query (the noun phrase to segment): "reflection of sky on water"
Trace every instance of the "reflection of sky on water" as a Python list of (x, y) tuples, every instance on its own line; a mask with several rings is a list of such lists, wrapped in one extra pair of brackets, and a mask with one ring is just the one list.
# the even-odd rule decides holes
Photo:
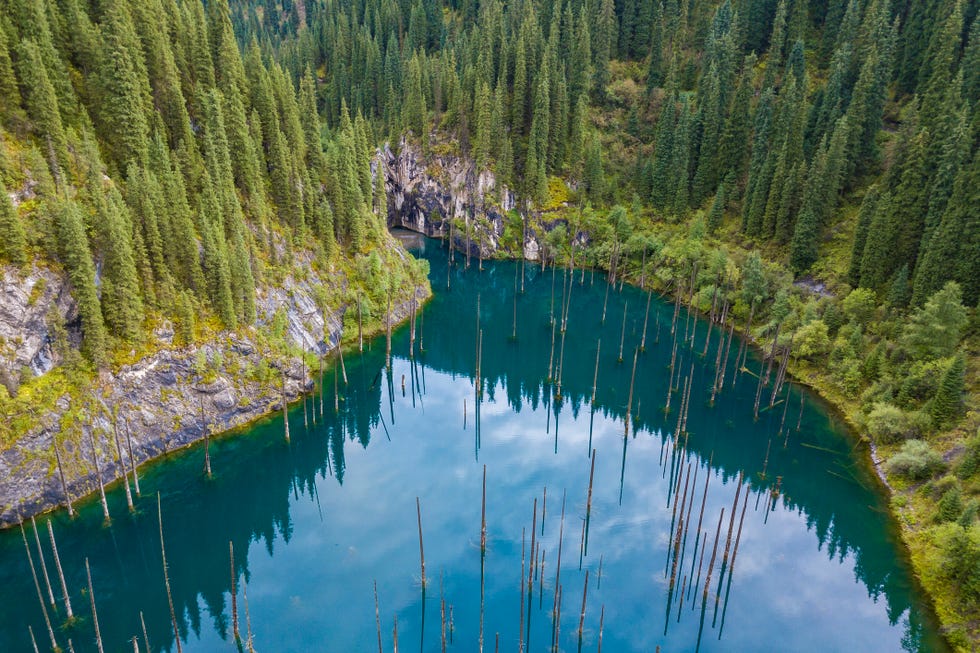
[[(667, 390), (671, 305), (652, 304), (647, 351), (639, 357), (633, 431), (623, 445), (624, 415), (632, 359), (617, 364), (623, 302), (629, 301), (625, 352), (639, 342), (646, 297), (632, 289), (610, 294), (607, 324), (600, 325), (594, 306), (603, 300), (604, 286), (575, 286), (566, 346), (563, 401), (558, 412), (544, 383), (551, 337), (547, 321), (551, 280), (529, 269), (528, 293), (518, 299), (520, 339), (511, 343), (513, 264), (487, 265), (487, 272), (454, 272), (452, 293), (439, 293), (425, 310), (425, 353), (417, 356), (417, 366), (396, 355), (390, 386), (382, 372), (384, 342), (360, 355), (349, 353), (340, 419), (332, 414), (332, 372), (325, 375), (327, 420), (304, 433), (302, 409), (291, 411), (292, 443), (286, 446), (276, 417), (240, 436), (211, 443), (215, 480), (202, 482), (198, 447), (146, 470), (139, 518), (125, 518), (119, 488), (110, 497), (117, 518), (111, 531), (99, 528), (99, 508), (91, 502), (74, 524), (55, 518), (69, 583), (78, 589), (82, 556), (91, 555), (103, 636), (116, 644), (137, 633), (138, 610), (144, 610), (155, 651), (173, 644), (162, 584), (153, 492), (162, 489), (171, 579), (178, 611), (190, 631), (185, 651), (233, 650), (221, 636), (230, 620), (227, 540), (235, 541), (237, 572), (247, 572), (249, 608), (258, 651), (371, 650), (376, 646), (373, 581), (378, 588), (384, 648), (391, 651), (393, 618), (397, 614), (400, 650), (416, 650), (422, 629), (416, 495), (421, 500), (427, 580), (423, 650), (439, 651), (441, 596), (455, 624), (454, 650), (476, 651), (479, 626), (480, 510), (483, 465), (488, 466), (485, 649), (491, 651), (498, 631), (503, 650), (516, 649), (520, 619), (522, 528), (529, 551), (533, 500), (538, 498), (538, 542), (545, 553), (544, 598), (539, 609), (539, 580), (532, 586), (530, 651), (544, 650), (550, 640), (562, 491), (567, 492), (561, 575), (562, 593), (561, 650), (575, 650), (585, 569), (590, 577), (582, 650), (596, 650), (601, 606), (605, 608), (603, 648), (610, 652), (695, 650), (701, 618), (701, 600), (719, 512), (725, 510), (700, 641), (701, 651), (899, 650), (911, 623), (923, 650), (932, 650), (934, 633), (922, 630), (920, 607), (897, 551), (881, 497), (869, 491), (869, 475), (849, 458), (850, 445), (818, 402), (806, 401), (801, 432), (791, 429), (785, 450), (779, 428), (781, 404), (752, 421), (753, 376), (707, 405), (718, 334), (704, 359), (681, 350), (683, 375), (696, 363), (685, 461), (672, 446), (681, 394), (674, 392), (670, 416), (660, 412)], [(24, 650), (23, 623), (44, 632), (18, 533), (0, 533), (0, 604), (7, 608), (0, 632), (0, 650)], [(684, 516), (691, 518), (667, 617), (674, 490), (678, 474), (692, 464)], [(716, 615), (715, 602), (738, 472), (746, 474), (733, 529), (749, 492), (733, 580), (723, 577)], [(473, 381), (476, 287), (481, 292), (484, 398), (479, 408), (479, 451)], [(597, 452), (587, 554), (579, 571), (579, 550), (587, 501), (590, 444)], [(603, 337), (596, 411), (590, 407), (597, 335)], [(77, 653), (94, 649), (89, 623), (72, 633)], [(445, 280), (444, 256), (430, 251), (434, 279)], [(699, 585), (679, 598), (680, 588), (698, 578), (701, 542), (707, 538)], [(777, 475), (783, 492), (772, 512), (765, 512)], [(696, 533), (705, 479), (710, 478), (701, 534)], [(395, 353), (407, 353), (407, 328), (395, 333)], [(795, 426), (799, 394), (792, 390), (788, 422)], [(241, 631), (245, 632), (243, 596), (238, 586)], [(86, 598), (77, 595), (75, 611), (86, 615)], [(656, 318), (661, 320), (661, 343), (653, 344)]]

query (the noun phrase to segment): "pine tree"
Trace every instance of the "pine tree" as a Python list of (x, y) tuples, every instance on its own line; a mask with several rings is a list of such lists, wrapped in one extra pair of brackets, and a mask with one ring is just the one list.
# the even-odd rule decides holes
[(12, 203), (1, 178), (0, 181), (0, 259), (16, 266), (24, 266), (28, 261), (26, 249), (27, 245), (25, 233), (23, 226)]
[(23, 120), (24, 116), (20, 104), (20, 96), (9, 50), (9, 42), (1, 21), (0, 23), (0, 122), (10, 128)]
[(726, 198), (726, 182), (719, 185), (710, 209), (707, 220), (707, 226), (709, 233), (714, 233), (720, 226), (723, 220)]
[[(165, 260), (164, 247), (164, 232), (168, 237), (167, 243), (171, 242), (172, 227), (169, 222), (169, 216), (165, 206), (162, 189), (155, 175), (148, 170), (131, 165), (127, 173), (126, 201), (132, 213), (134, 225), (134, 236), (139, 235), (145, 260), (141, 262), (149, 267), (150, 275), (155, 283), (149, 292), (143, 292), (144, 303), (157, 306), (171, 306), (173, 301), (173, 285), (170, 272)], [(149, 301), (151, 292), (155, 301)], [(164, 221), (164, 231), (159, 225)]]
[(545, 66), (538, 75), (537, 83), (532, 114), (531, 128), (528, 139), (528, 154), (526, 175), (528, 180), (528, 194), (538, 202), (542, 204), (547, 200), (547, 189), (546, 168), (548, 157), (548, 147), (551, 109), (549, 83), (547, 68)]
[(963, 395), (965, 388), (964, 374), (966, 365), (964, 355), (955, 355), (952, 362), (944, 373), (939, 386), (930, 406), (930, 412), (935, 426), (941, 429), (954, 421), (961, 414), (963, 403)]
[(742, 73), (735, 93), (731, 110), (726, 120), (718, 150), (718, 172), (723, 178), (731, 173), (736, 180), (741, 180), (744, 175), (748, 152), (746, 145), (749, 141), (750, 119), (750, 103), (753, 91), (751, 83), (752, 71), (756, 61), (752, 54), (745, 58), (742, 67)]
[(66, 163), (68, 159), (66, 140), (60, 113), (58, 109), (58, 99), (41, 59), (40, 51), (34, 41), (22, 40), (17, 48), (17, 69), (24, 105), (35, 132), (43, 141), (48, 143), (56, 158), (56, 162), (51, 162), (52, 173), (57, 175), (57, 167)]
[(80, 208), (74, 201), (64, 200), (56, 209), (56, 218), (60, 255), (65, 266), (72, 293), (78, 305), (83, 337), (82, 350), (86, 357), (97, 365), (101, 365), (106, 361), (107, 351), (107, 337), (99, 299), (95, 283), (95, 268), (89, 248), (88, 240)]
[(481, 81), (478, 85), (476, 95), (474, 99), (474, 106), (476, 114), (475, 135), (472, 148), (472, 154), (478, 170), (486, 167), (489, 158), (492, 138), (491, 129), (491, 107), (489, 87), (486, 82)]
[(976, 152), (968, 165), (963, 166), (956, 178), (952, 195), (941, 220), (927, 243), (923, 243), (923, 252), (914, 273), (912, 304), (920, 304), (949, 280), (956, 280), (961, 284), (965, 301), (974, 306), (980, 298), (980, 219), (975, 208), (980, 205), (980, 152)]
[(692, 119), (687, 98), (682, 96), (672, 148), (673, 159), (671, 165), (674, 183), (669, 196), (672, 202), (670, 206), (675, 215), (683, 215), (689, 207), (690, 160), (691, 144), (691, 127)]
[(858, 215), (858, 219), (854, 236), (854, 241), (847, 276), (848, 283), (853, 287), (858, 287), (861, 280), (862, 261), (870, 228), (878, 207), (879, 193), (876, 185), (872, 185), (865, 194)]
[(205, 186), (201, 196), (201, 203), (199, 211), (199, 222), (202, 234), (203, 256), (203, 268), (205, 272), (209, 298), (211, 305), (221, 321), (228, 328), (234, 329), (237, 324), (237, 319), (231, 285), (231, 274), (228, 254), (222, 227), (221, 206), (210, 176), (205, 173)]
[(105, 5), (104, 18), (102, 27), (103, 49), (99, 73), (99, 86), (102, 96), (97, 105), (102, 118), (102, 134), (111, 145), (117, 161), (124, 167), (131, 162), (143, 162), (147, 153), (149, 129), (145, 110), (149, 105), (149, 85), (145, 67), (133, 24), (124, 0), (109, 0)]
[(762, 215), (769, 190), (770, 176), (766, 174), (770, 133), (772, 125), (773, 101), (772, 89), (765, 89), (755, 112), (751, 160), (748, 173), (742, 219), (742, 230), (751, 235), (758, 233), (761, 227)]
[(525, 110), (527, 93), (527, 69), (526, 50), (522, 39), (518, 39), (515, 48), (515, 58), (513, 80), (511, 128), (514, 135), (520, 135), (526, 132), (525, 120), (527, 115)]
[(207, 290), (201, 266), (198, 250), (198, 241), (182, 175), (175, 167), (166, 146), (158, 135), (151, 145), (150, 156), (151, 169), (159, 180), (162, 189), (164, 210), (161, 214), (162, 235), (167, 245), (164, 249), (164, 254), (172, 275), (184, 288), (194, 291), (203, 299), (207, 297)]
[(804, 193), (799, 217), (796, 224), (790, 244), (790, 265), (798, 273), (804, 272), (816, 261), (820, 237), (823, 226), (836, 207), (845, 157), (845, 150), (848, 132), (847, 118), (841, 118), (838, 122), (829, 143), (821, 148), (811, 168)]
[(899, 270), (892, 279), (891, 285), (885, 302), (892, 308), (903, 308), (908, 305), (911, 295), (911, 291), (909, 267), (906, 262)]
[[(574, 32), (574, 39), (570, 56), (568, 73), (569, 81), (569, 103), (572, 108), (576, 107), (580, 97), (590, 91), (593, 77), (591, 35), (591, 31), (585, 2), (579, 10)], [(566, 7), (571, 11), (572, 3), (568, 3)]]
[(713, 63), (702, 81), (697, 121), (701, 128), (700, 147), (697, 160), (697, 166), (692, 185), (692, 204), (699, 205), (718, 184), (717, 153), (723, 116), (719, 72)]
[(103, 262), (101, 280), (101, 305), (105, 324), (113, 334), (131, 342), (139, 335), (143, 316), (143, 308), (132, 238), (132, 223), (128, 210), (115, 186), (106, 186), (101, 180), (100, 170), (96, 168), (87, 188), (89, 196), (96, 208), (95, 230), (98, 237), (98, 247)]
[(612, 54), (613, 42), (616, 31), (616, 18), (613, 0), (601, 0), (598, 4), (598, 13), (592, 46), (594, 74), (594, 91), (600, 99), (605, 97), (605, 88), (609, 81), (609, 64)]

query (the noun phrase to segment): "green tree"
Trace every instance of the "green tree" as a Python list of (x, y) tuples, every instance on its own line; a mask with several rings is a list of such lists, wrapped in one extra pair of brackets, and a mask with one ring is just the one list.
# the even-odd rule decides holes
[(930, 412), (936, 427), (941, 429), (950, 424), (961, 414), (963, 403), (963, 395), (965, 388), (964, 378), (966, 363), (963, 355), (956, 355), (945, 371), (936, 394), (931, 403)]
[(50, 146), (56, 159), (51, 165), (53, 174), (57, 174), (57, 167), (66, 163), (68, 158), (65, 133), (58, 105), (58, 98), (41, 59), (40, 51), (34, 41), (22, 40), (17, 48), (17, 70), (23, 99), (27, 114), (33, 125), (35, 133)]
[(104, 17), (102, 25), (103, 49), (98, 77), (101, 96), (97, 104), (98, 111), (102, 118), (102, 135), (111, 144), (114, 155), (123, 168), (132, 161), (143, 162), (147, 151), (149, 130), (145, 109), (149, 106), (150, 89), (142, 54), (129, 11), (124, 0), (110, 0), (104, 4)]
[(56, 209), (56, 219), (61, 259), (64, 263), (73, 295), (78, 305), (83, 337), (82, 348), (84, 355), (97, 365), (101, 365), (106, 361), (107, 351), (107, 335), (95, 282), (95, 268), (90, 251), (81, 210), (73, 200), (63, 200)]
[(26, 248), (27, 246), (25, 232), (22, 224), (12, 203), (2, 180), (0, 180), (0, 260), (4, 260), (16, 266), (24, 266), (28, 261)]
[(853, 246), (847, 276), (847, 281), (852, 287), (856, 287), (860, 284), (861, 276), (861, 267), (868, 235), (872, 221), (876, 213), (879, 199), (879, 193), (876, 185), (872, 185), (866, 193), (862, 201), (858, 216), (853, 242)]
[(913, 354), (920, 358), (938, 358), (950, 355), (955, 349), (968, 322), (967, 311), (963, 305), (961, 288), (956, 282), (950, 281), (928, 299), (923, 307), (916, 312), (906, 326), (903, 335), (903, 342)]
[(722, 183), (718, 187), (708, 215), (707, 226), (710, 233), (716, 232), (722, 222), (724, 214), (726, 199), (726, 184)]
[(918, 304), (949, 280), (956, 280), (962, 285), (964, 300), (973, 305), (980, 299), (980, 221), (975, 207), (980, 206), (980, 149), (973, 156), (972, 160), (960, 170), (954, 183), (953, 192), (942, 218), (927, 243), (923, 243), (923, 253), (913, 275), (913, 304)]
[(9, 50), (9, 42), (2, 24), (0, 24), (0, 121), (9, 127), (23, 119), (23, 112), (20, 105), (20, 96)]
[(616, 18), (614, 0), (602, 0), (597, 3), (598, 11), (592, 46), (594, 75), (594, 90), (598, 98), (604, 98), (606, 86), (610, 80), (609, 65), (610, 59), (612, 55), (613, 41), (616, 30)]

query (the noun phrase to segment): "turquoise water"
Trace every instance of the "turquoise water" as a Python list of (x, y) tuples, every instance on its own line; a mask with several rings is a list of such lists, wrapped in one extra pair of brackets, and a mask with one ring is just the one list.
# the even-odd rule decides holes
[[(447, 292), (447, 257), (436, 241), (424, 241), (435, 295), (424, 311), (412, 360), (407, 325), (394, 332), (392, 373), (384, 372), (384, 337), (346, 356), (348, 384), (339, 383), (340, 411), (335, 415), (333, 369), (325, 373), (322, 420), (317, 396), (307, 403), (317, 422), (305, 429), (301, 404), (290, 410), (291, 443), (283, 441), (281, 415), (211, 443), (213, 479), (202, 478), (203, 447), (176, 453), (142, 471), (137, 515), (127, 514), (121, 486), (110, 492), (112, 526), (104, 527), (98, 501), (88, 501), (73, 521), (60, 512), (37, 522), (58, 608), (50, 611), (58, 645), (80, 652), (97, 650), (83, 562), (90, 562), (100, 629), (106, 651), (146, 650), (140, 618), (143, 614), (151, 651), (176, 650), (164, 585), (155, 498), (160, 492), (171, 587), (183, 651), (233, 651), (229, 541), (234, 544), (237, 603), (242, 637), (247, 634), (242, 580), (247, 581), (248, 613), (256, 652), (376, 650), (375, 581), (383, 650), (392, 651), (395, 617), (400, 651), (441, 651), (444, 621), (447, 650), (479, 651), (481, 609), (481, 494), (486, 469), (486, 553), (483, 562), (483, 650), (513, 650), (551, 651), (559, 545), (561, 549), (559, 650), (598, 650), (613, 652), (692, 651), (944, 651), (874, 480), (838, 419), (810, 394), (792, 384), (771, 410), (767, 388), (759, 421), (752, 419), (759, 361), (754, 353), (734, 390), (731, 386), (738, 340), (732, 344), (724, 391), (710, 406), (719, 331), (713, 328), (707, 356), (701, 357), (708, 323), (695, 320), (693, 347), (682, 343), (688, 319), (681, 309), (675, 387), (694, 369), (686, 436), (675, 437), (682, 391), (672, 391), (670, 412), (665, 414), (671, 361), (673, 304), (652, 298), (645, 351), (638, 353), (629, 428), (625, 421), (634, 353), (642, 337), (647, 295), (632, 287), (609, 293), (605, 323), (601, 319), (607, 289), (604, 276), (576, 273), (569, 303), (559, 401), (548, 378), (549, 360), (562, 358), (559, 332), (552, 357), (551, 296), (559, 314), (565, 285), (563, 273), (526, 266), (523, 294), (516, 294), (517, 338), (513, 340), (515, 262), (454, 267)], [(29, 624), (42, 651), (50, 645), (19, 530), (0, 532), (0, 651), (30, 651)], [(77, 623), (63, 627), (64, 611), (44, 521), (52, 519)], [(482, 339), (480, 399), (476, 402), (477, 301)], [(426, 584), (422, 587), (416, 497), (421, 508)], [(538, 564), (527, 580), (533, 523)], [(716, 533), (720, 531), (710, 582), (705, 589)], [(597, 344), (600, 338), (597, 389), (592, 403)], [(592, 450), (595, 454), (591, 508), (588, 500)], [(734, 563), (724, 555), (730, 527)]]

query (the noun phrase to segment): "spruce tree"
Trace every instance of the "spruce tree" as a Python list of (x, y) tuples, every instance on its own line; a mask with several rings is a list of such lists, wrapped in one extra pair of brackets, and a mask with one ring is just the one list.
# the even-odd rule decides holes
[(959, 416), (962, 410), (965, 385), (964, 377), (966, 365), (964, 356), (960, 354), (955, 356), (943, 375), (936, 393), (931, 402), (930, 413), (934, 424), (937, 428), (941, 429), (950, 424)]
[(96, 273), (90, 250), (80, 207), (73, 200), (65, 200), (60, 202), (56, 209), (56, 218), (60, 255), (66, 270), (72, 293), (78, 305), (83, 337), (82, 346), (83, 354), (96, 365), (104, 365), (107, 355), (107, 336), (95, 280)]
[(102, 134), (112, 147), (115, 158), (124, 167), (131, 162), (142, 162), (147, 154), (149, 129), (145, 110), (149, 105), (149, 85), (144, 62), (129, 12), (124, 0), (110, 0), (105, 6), (102, 28), (103, 50), (98, 77), (101, 96), (98, 101), (98, 111), (102, 118)]
[(684, 214), (689, 207), (690, 160), (691, 142), (691, 128), (692, 118), (689, 108), (687, 98), (683, 97), (680, 104), (679, 112), (672, 150), (673, 158), (671, 165), (673, 180), (673, 185), (670, 194), (672, 212), (679, 216)]
[(53, 151), (56, 161), (50, 162), (53, 174), (57, 174), (57, 167), (67, 164), (68, 157), (65, 134), (58, 106), (58, 98), (41, 59), (40, 51), (34, 41), (22, 40), (17, 48), (17, 69), (24, 105), (35, 132)]
[(87, 191), (96, 208), (95, 230), (98, 236), (98, 247), (103, 262), (101, 280), (101, 301), (103, 317), (106, 325), (114, 335), (130, 341), (136, 339), (139, 334), (143, 316), (143, 307), (137, 270), (137, 259), (134, 253), (132, 234), (132, 224), (129, 212), (115, 186), (106, 187), (98, 176), (90, 179)]
[(477, 169), (485, 168), (489, 159), (492, 138), (491, 129), (491, 107), (489, 87), (486, 82), (482, 81), (478, 83), (476, 95), (474, 99), (474, 106), (476, 113), (475, 135), (472, 146), (472, 153)]
[(25, 232), (22, 224), (12, 203), (1, 178), (0, 181), (0, 259), (16, 266), (24, 266), (28, 261), (26, 248), (27, 246)]
[(612, 54), (613, 42), (616, 32), (616, 16), (613, 0), (599, 0), (597, 4), (598, 8), (598, 14), (596, 22), (596, 29), (593, 33), (593, 42), (592, 46), (594, 74), (594, 89), (596, 96), (601, 99), (605, 97), (605, 88), (609, 81), (609, 64)]
[(237, 319), (231, 285), (231, 273), (227, 248), (223, 232), (221, 214), (221, 205), (212, 183), (210, 175), (206, 173), (199, 211), (199, 224), (201, 225), (203, 252), (203, 268), (205, 272), (209, 298), (211, 306), (225, 327), (233, 329), (237, 324)]
[(10, 43), (5, 33), (2, 21), (0, 21), (0, 122), (10, 128), (24, 119), (20, 103), (20, 96), (9, 50)]
[(879, 197), (879, 193), (876, 185), (872, 185), (865, 194), (858, 214), (858, 218), (853, 241), (853, 246), (847, 276), (848, 283), (853, 287), (858, 287), (861, 280), (861, 274), (862, 262), (869, 231), (877, 209)]
[(975, 207), (980, 206), (980, 151), (973, 155), (971, 162), (960, 170), (955, 181), (953, 192), (942, 218), (927, 243), (923, 243), (923, 252), (914, 272), (912, 304), (920, 304), (949, 280), (956, 280), (961, 284), (966, 303), (974, 306), (980, 297), (980, 220)]
[(719, 185), (710, 209), (707, 220), (707, 226), (709, 233), (715, 233), (721, 224), (723, 219), (726, 199), (726, 182)]

